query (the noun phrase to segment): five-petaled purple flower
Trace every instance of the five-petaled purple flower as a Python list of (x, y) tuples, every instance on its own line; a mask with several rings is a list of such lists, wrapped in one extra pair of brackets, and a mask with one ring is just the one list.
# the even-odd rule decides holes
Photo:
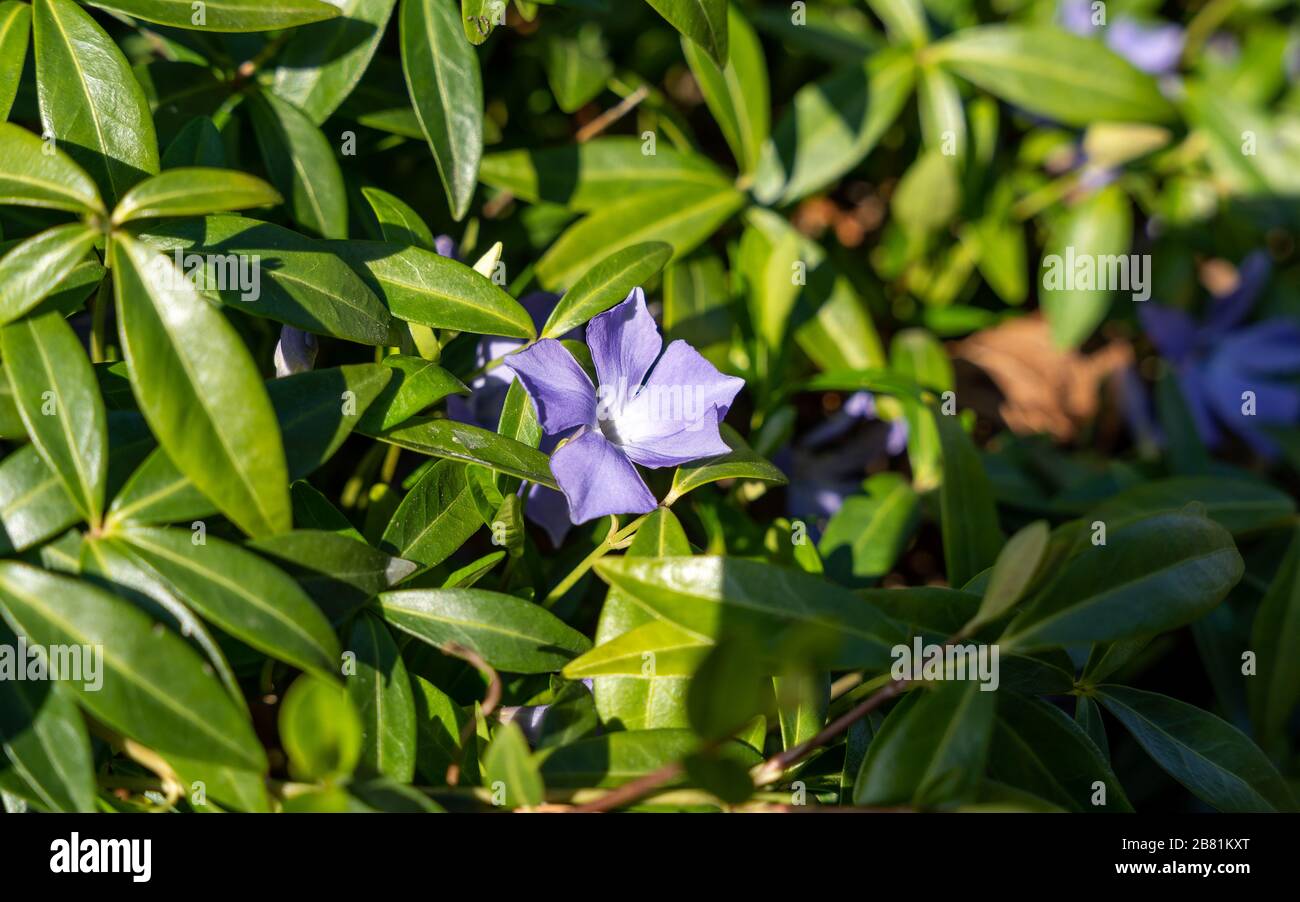
[[(1201, 323), (1177, 308), (1149, 304), (1140, 308), (1140, 320), (1159, 351), (1172, 367), (1188, 408), (1203, 441), (1212, 448), (1222, 443), (1222, 425), (1242, 436), (1259, 453), (1270, 456), (1276, 453), (1276, 445), (1253, 421), (1268, 425), (1294, 424), (1300, 417), (1300, 389), (1283, 381), (1300, 373), (1300, 325), (1288, 320), (1274, 319), (1242, 325), (1268, 281), (1271, 267), (1267, 255), (1262, 250), (1249, 255), (1240, 265), (1238, 285), (1233, 291), (1216, 299)], [(1253, 397), (1253, 417), (1246, 414), (1248, 399)]]
[(506, 359), (506, 364), (519, 376), (534, 403), (542, 429), (549, 435), (574, 432), (551, 456), (551, 469), (568, 503), (571, 521), (579, 524), (605, 515), (650, 513), (658, 504), (634, 464), (654, 468), (675, 466), (730, 452), (718, 428), (744, 380), (723, 375), (686, 342), (677, 339), (664, 349), (660, 334), (638, 287), (618, 306), (591, 319), (585, 333), (600, 387), (596, 388), (569, 351), (557, 340), (543, 339)]
[(1156, 76), (1169, 75), (1177, 70), (1187, 36), (1180, 25), (1159, 21), (1144, 23), (1122, 15), (1109, 27), (1094, 22), (1092, 0), (1062, 0), (1058, 7), (1058, 19), (1066, 30), (1088, 38), (1105, 27), (1105, 42), (1110, 49), (1126, 59), (1136, 68)]

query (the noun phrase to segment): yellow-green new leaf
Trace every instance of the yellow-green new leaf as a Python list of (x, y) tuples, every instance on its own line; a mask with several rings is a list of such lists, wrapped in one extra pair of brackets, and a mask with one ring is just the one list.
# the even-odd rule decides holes
[(0, 122), (6, 119), (18, 90), (19, 82), (26, 57), (31, 18), (30, 6), (15, 0), (5, 0), (0, 6)]
[(1021, 600), (1034, 581), (1046, 553), (1051, 531), (1048, 522), (1040, 520), (1033, 523), (1013, 535), (999, 553), (992, 569), (979, 611), (963, 631), (967, 635), (982, 625), (995, 621)]
[(48, 145), (38, 136), (12, 123), (0, 123), (0, 205), (20, 205), (82, 213), (101, 213), (104, 208), (97, 186), (90, 176), (78, 163), (56, 146)]
[(74, 270), (92, 249), (99, 234), (80, 223), (69, 223), (48, 229), (22, 241), (0, 258), (0, 325), (12, 322), (35, 308), (48, 295), (57, 289), (65, 277)]

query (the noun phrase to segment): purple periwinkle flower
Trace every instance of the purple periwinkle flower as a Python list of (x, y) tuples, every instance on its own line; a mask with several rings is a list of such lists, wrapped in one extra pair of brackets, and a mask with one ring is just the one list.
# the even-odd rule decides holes
[(281, 334), (274, 353), (274, 364), (277, 378), (309, 371), (313, 368), (318, 350), (318, 342), (315, 335), (286, 325), (282, 327)]
[(1107, 45), (1137, 68), (1152, 75), (1164, 75), (1176, 70), (1183, 51), (1186, 36), (1183, 28), (1174, 24), (1143, 24), (1129, 18), (1121, 17), (1107, 30), (1106, 39)]
[(652, 468), (670, 467), (730, 452), (718, 429), (744, 380), (723, 375), (684, 340), (673, 341), (666, 349), (639, 287), (617, 306), (591, 319), (585, 334), (599, 382), (598, 389), (562, 343), (546, 338), (510, 356), (505, 363), (519, 376), (534, 403), (542, 429), (553, 437), (573, 430), (572, 435), (551, 456), (551, 469), (568, 503), (570, 520), (577, 525), (605, 515), (650, 513), (658, 503), (634, 465)]
[(1145, 330), (1173, 370), (1200, 437), (1211, 448), (1223, 443), (1223, 426), (1243, 437), (1257, 452), (1269, 457), (1277, 453), (1275, 444), (1258, 425), (1288, 425), (1300, 420), (1300, 389), (1284, 381), (1300, 375), (1300, 325), (1282, 318), (1243, 324), (1268, 281), (1271, 267), (1267, 254), (1257, 250), (1241, 263), (1236, 289), (1216, 299), (1200, 323), (1180, 309), (1152, 304), (1141, 307), (1139, 315)]

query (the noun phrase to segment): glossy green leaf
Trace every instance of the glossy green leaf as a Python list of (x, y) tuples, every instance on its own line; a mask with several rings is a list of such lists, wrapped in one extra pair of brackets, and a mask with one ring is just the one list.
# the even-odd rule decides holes
[(672, 489), (670, 495), (674, 500), (702, 486), (725, 479), (756, 480), (783, 486), (788, 480), (778, 468), (752, 450), (740, 435), (724, 423), (719, 430), (725, 443), (733, 449), (730, 453), (679, 467), (674, 474)]
[(892, 569), (909, 542), (920, 520), (920, 499), (904, 477), (892, 472), (873, 475), (865, 482), (866, 495), (850, 495), (829, 521), (818, 545), (818, 550), (828, 573), (839, 582), (846, 585), (857, 585), (873, 581), (885, 575)]
[(339, 15), (338, 8), (321, 0), (223, 0), (219, 3), (205, 4), (203, 21), (196, 21), (197, 12), (190, 0), (96, 0), (92, 5), (121, 13), (149, 22), (185, 29), (197, 29), (221, 32), (255, 32), (291, 27), (333, 18)]
[(804, 241), (797, 231), (782, 217), (768, 210), (753, 208), (745, 214), (746, 227), (740, 242), (736, 264), (745, 281), (751, 322), (771, 353), (776, 354), (784, 343), (787, 324), (800, 293), (800, 285), (806, 264), (802, 258)]
[(941, 523), (947, 576), (951, 585), (962, 586), (987, 567), (993, 564), (1004, 540), (999, 524), (992, 489), (977, 450), (963, 429), (959, 417), (946, 415), (936, 407), (932, 409), (942, 448), (943, 481), (940, 490)]
[(724, 0), (646, 0), (652, 7), (680, 32), (704, 49), (719, 66), (725, 64), (729, 57), (728, 2)]
[(69, 156), (94, 177), (110, 206), (134, 184), (159, 171), (159, 155), (153, 120), (143, 92), (121, 51), (91, 16), (72, 0), (35, 0), (33, 7), (34, 53), (42, 124)]
[[(989, 756), (989, 770), (993, 779), (1029, 792), (1071, 811), (1129, 812), (1133, 810), (1120, 783), (1100, 750), (1079, 725), (1058, 708), (1045, 701), (1003, 692), (998, 694), (997, 720)], [(1104, 787), (1104, 804), (1097, 803), (1102, 797), (1098, 792), (1098, 782)]]
[(607, 55), (600, 27), (594, 23), (583, 23), (571, 33), (558, 32), (546, 35), (544, 63), (549, 84), (561, 110), (567, 113), (574, 113), (598, 96), (604, 89), (614, 69)]
[(49, 466), (31, 444), (10, 453), (0, 464), (0, 553), (9, 553), (26, 549), (56, 535), (79, 521), (81, 517), (68, 494), (63, 481)]
[(225, 152), (221, 135), (211, 118), (206, 116), (196, 116), (186, 124), (164, 149), (161, 160), (161, 166), (164, 171), (183, 167), (219, 167), (225, 164)]
[(280, 195), (261, 179), (233, 170), (196, 167), (172, 169), (151, 177), (135, 185), (121, 197), (113, 211), (114, 223), (150, 218), (192, 216), (263, 206), (272, 206), (282, 202)]
[(724, 189), (729, 181), (707, 157), (668, 146), (651, 145), (640, 139), (624, 136), (606, 136), (583, 143), (551, 148), (511, 150), (488, 154), (483, 160), (479, 175), (480, 181), (533, 203), (553, 203), (578, 211), (591, 212), (634, 194), (650, 194), (669, 189), (694, 185), (707, 189)]
[(350, 241), (328, 243), (326, 247), (344, 259), (374, 290), (398, 319), (430, 327), (529, 339), (535, 338), (535, 327), (526, 310), (491, 281), (460, 262), (419, 247), (394, 245), (382, 242)]
[(113, 533), (174, 595), (225, 632), (274, 657), (318, 674), (332, 674), (338, 664), (338, 644), (327, 619), (293, 579), (249, 551), (209, 535), (196, 545), (190, 530), (133, 527)]
[(756, 176), (754, 194), (762, 203), (786, 205), (836, 180), (866, 157), (897, 117), (911, 93), (915, 78), (915, 65), (911, 57), (892, 48), (874, 55), (870, 60), (799, 89), (788, 112), (777, 125), (765, 149)]
[(1242, 576), (1243, 564), (1229, 534), (1219, 525), (1192, 512), (1167, 512), (1109, 529), (1105, 545), (1091, 545), (1060, 567), (1056, 580), (1045, 587), (1012, 623), (1000, 641), (1004, 649), (1023, 651), (1058, 644), (1115, 640), (1152, 634), (1193, 622), (1218, 604)]
[(428, 250), (435, 250), (435, 237), (418, 213), (407, 203), (395, 195), (372, 186), (361, 188), (361, 193), (373, 212), (379, 231), (377, 238), (386, 242), (399, 245), (413, 244)]
[(1205, 508), (1206, 515), (1236, 536), (1247, 535), (1287, 525), (1295, 516), (1296, 508), (1294, 499), (1285, 492), (1260, 481), (1217, 475), (1176, 477), (1139, 483), (1108, 499), (1088, 515), (1087, 520), (1101, 520), (1110, 523), (1158, 512), (1181, 509), (1191, 502), (1197, 502)]
[(315, 781), (350, 775), (359, 761), (362, 747), (362, 723), (344, 686), (304, 673), (289, 687), (279, 711), (279, 734), (288, 759), (289, 770), (296, 779), (303, 781)]
[(490, 469), (559, 490), (551, 474), (547, 455), (522, 443), (488, 431), (450, 420), (415, 416), (398, 427), (373, 435), (382, 441), (432, 456), (485, 466)]
[(403, 72), (421, 128), (430, 146), (453, 217), (460, 221), (467, 212), (474, 193), (483, 149), (483, 90), (478, 60), (461, 27), (454, 2), (437, 0), (402, 0), (400, 12), (400, 39)]
[(713, 643), (668, 621), (652, 620), (598, 644), (590, 651), (568, 663), (563, 669), (564, 677), (574, 680), (602, 676), (640, 677), (646, 680), (667, 677), (691, 676)]
[(918, 99), (924, 143), (929, 150), (939, 152), (960, 160), (965, 157), (967, 138), (966, 122), (960, 93), (953, 79), (941, 69), (928, 67), (920, 70), (918, 82)]
[(347, 204), (343, 179), (334, 150), (329, 141), (304, 112), (273, 94), (259, 93), (247, 98), (256, 138), (271, 181), (285, 197), (294, 220), (303, 227), (325, 238), (344, 238), (347, 234)]
[(381, 774), (399, 782), (408, 782), (414, 777), (416, 740), (415, 709), (411, 685), (397, 645), (387, 625), (373, 614), (363, 611), (355, 619), (346, 648), (355, 656), (355, 672), (346, 673), (347, 691), (360, 717), (362, 728), (362, 742), (359, 770), (373, 774)]
[(732, 188), (683, 185), (650, 194), (636, 194), (613, 202), (587, 216), (565, 231), (536, 264), (536, 272), (542, 286), (554, 291), (569, 288), (594, 265), (616, 252), (636, 244), (647, 242), (664, 242), (672, 246), (674, 256), (681, 256), (697, 246), (743, 206), (744, 196)]
[(999, 553), (992, 569), (979, 611), (965, 631), (972, 632), (980, 626), (994, 621), (1013, 608), (1025, 595), (1039, 573), (1047, 553), (1050, 536), (1050, 528), (1047, 522), (1040, 520), (1030, 524), (1013, 535)]
[(795, 625), (839, 646), (828, 654), (827, 666), (884, 669), (890, 662), (889, 650), (902, 638), (899, 628), (878, 611), (848, 591), (816, 577), (793, 570), (749, 560), (707, 556), (694, 557), (606, 558), (596, 563), (596, 573), (656, 617), (670, 621), (708, 641), (738, 629), (747, 629), (762, 637), (774, 637)]
[(494, 792), (494, 804), (510, 808), (526, 808), (540, 805), (545, 799), (545, 787), (538, 766), (518, 725), (507, 722), (497, 730), (484, 755), (483, 764), (483, 778), (485, 785)]
[(0, 6), (0, 123), (6, 119), (18, 90), (21, 75), (26, 57), (31, 21), (31, 10), (29, 6), (16, 0), (5, 0)]
[(56, 146), (49, 153), (46, 143), (40, 137), (13, 124), (0, 122), (0, 203), (68, 211), (76, 213), (104, 211), (103, 203), (94, 180), (71, 157)]
[(315, 241), (274, 224), (258, 222), (250, 218), (225, 215), (150, 225), (138, 236), (180, 262), (187, 275), (202, 265), (201, 284), (207, 294), (238, 310), (315, 333), (378, 346), (390, 338), (394, 321), (382, 301), (337, 253), (335, 244)]
[(451, 394), (468, 394), (469, 390), (460, 380), (438, 365), (418, 357), (402, 355), (389, 355), (382, 363), (392, 371), (392, 376), (381, 394), (367, 408), (358, 425), (364, 430), (381, 431), (398, 425)]
[(134, 395), (166, 454), (200, 491), (217, 503), (222, 512), (252, 536), (287, 531), (291, 524), (285, 456), (273, 410), (248, 350), (223, 315), (207, 303), (164, 257), (125, 234), (113, 239), (111, 254), (121, 342), (125, 354)]
[(445, 782), (447, 770), (455, 761), (460, 763), (462, 772), (471, 779), (476, 776), (475, 741), (472, 735), (465, 753), (461, 753), (460, 742), (461, 730), (471, 715), (460, 709), (448, 695), (428, 680), (414, 673), (408, 673), (412, 683), (417, 729), (417, 752), (416, 771), (422, 782), (440, 786)]
[(1068, 125), (1086, 125), (1096, 121), (1166, 121), (1173, 118), (1174, 109), (1162, 95), (1154, 77), (1139, 70), (1102, 44), (1054, 27), (997, 24), (963, 29), (931, 47), (931, 59), (1003, 100), (1032, 113), (1046, 116)]
[(430, 567), (439, 564), (463, 545), (483, 525), (476, 511), (464, 464), (450, 460), (441, 460), (428, 470), (402, 501), (383, 534), (382, 547), (394, 554)]
[[(686, 757), (698, 749), (700, 740), (688, 729), (649, 729), (613, 732), (538, 753), (541, 771), (548, 784), (554, 787), (616, 787)], [(761, 758), (753, 749), (741, 742), (726, 742), (721, 751), (722, 756), (747, 768), (758, 764)], [(664, 785), (673, 786), (682, 782), (677, 780)]]
[(763, 713), (770, 694), (770, 686), (765, 684), (765, 673), (761, 663), (760, 647), (756, 638), (742, 630), (725, 637), (708, 649), (692, 676), (686, 695), (687, 718), (692, 730), (704, 740), (718, 741), (734, 736), (750, 721)]
[(683, 40), (683, 52), (704, 96), (705, 102), (722, 132), (742, 173), (751, 173), (757, 165), (770, 129), (770, 104), (766, 63), (757, 35), (736, 6), (730, 5), (728, 15), (729, 56), (722, 67), (693, 41)]
[(508, 595), (477, 589), (438, 589), (434, 590), (401, 590), (379, 594), (383, 617), (392, 625), (431, 645), (440, 646), (448, 642), (457, 642), (477, 652), (493, 667), (512, 673), (539, 673), (556, 672), (570, 660), (590, 648), (590, 641), (540, 606)]
[(337, 5), (338, 16), (295, 30), (277, 57), (271, 89), (274, 93), (297, 107), (318, 125), (324, 122), (338, 107), (358, 83), (370, 62), (383, 36), (396, 0), (346, 0)]
[(1292, 811), (1296, 805), (1291, 791), (1266, 756), (1239, 730), (1207, 711), (1163, 695), (1120, 686), (1105, 686), (1097, 693), (1101, 704), (1122, 723), (1159, 766), (1203, 801), (1224, 812)]
[(542, 337), (557, 338), (624, 300), (634, 288), (643, 285), (660, 272), (674, 252), (670, 245), (658, 241), (633, 245), (617, 251), (598, 263), (579, 278), (555, 306), (542, 331)]
[(1255, 615), (1251, 646), (1257, 657), (1257, 675), (1247, 681), (1252, 719), (1260, 735), (1267, 743), (1285, 735), (1286, 726), (1300, 699), (1300, 657), (1293, 653), (1300, 642), (1300, 532), (1293, 531), (1290, 545)]
[[(0, 781), (8, 773), (17, 777), (23, 787), (30, 791), (30, 799), (50, 812), (91, 812), (93, 808), (96, 790), (90, 742), (85, 725), (69, 693), (56, 683), (15, 679), (11, 674), (0, 682)], [(7, 648), (11, 659), (17, 654), (17, 637), (0, 621), (0, 647)], [(12, 666), (27, 667), (27, 660), (12, 660)]]
[(53, 227), (23, 241), (0, 257), (0, 325), (11, 322), (32, 310), (66, 278), (90, 252), (99, 236), (96, 232), (79, 223), (72, 223)]
[(931, 690), (917, 689), (890, 712), (869, 748), (854, 786), (853, 803), (866, 806), (915, 805), (921, 807), (948, 807), (973, 797), (984, 768), (994, 724), (996, 694), (982, 691), (979, 683), (972, 680), (944, 683)]
[(108, 443), (105, 410), (89, 360), (72, 328), (55, 312), (9, 325), (0, 330), (0, 354), (18, 409), (34, 446), (61, 481), (82, 516), (97, 527), (103, 510), (108, 456)]
[(152, 620), (126, 601), (71, 578), (49, 574), (21, 563), (0, 563), (0, 599), (7, 622), (34, 643), (44, 645), (86, 645), (103, 647), (103, 682), (97, 691), (87, 691), (80, 682), (64, 681), (80, 703), (99, 721), (155, 750), (261, 772), (267, 767), (265, 756), (245, 715), (184, 641), (168, 631), (156, 629)]

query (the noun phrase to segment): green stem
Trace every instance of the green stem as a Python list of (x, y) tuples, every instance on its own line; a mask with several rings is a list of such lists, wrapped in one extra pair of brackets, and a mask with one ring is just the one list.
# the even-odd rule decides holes
[(651, 513), (641, 515), (619, 530), (616, 517), (607, 535), (593, 550), (589, 555), (585, 558), (550, 591), (542, 603), (545, 607), (550, 608), (574, 586), (597, 562), (610, 551), (626, 547), (641, 525), (648, 519)]

